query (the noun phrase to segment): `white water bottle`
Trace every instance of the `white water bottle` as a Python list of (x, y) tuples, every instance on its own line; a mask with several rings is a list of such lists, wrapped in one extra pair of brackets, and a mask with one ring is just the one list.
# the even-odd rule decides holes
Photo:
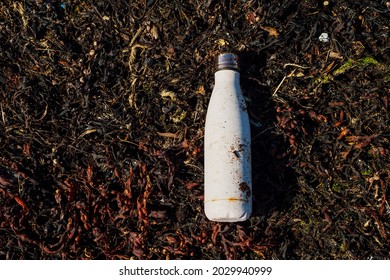
[(252, 210), (251, 142), (250, 126), (249, 119), (244, 98), (241, 90), (238, 57), (231, 53), (223, 53), (218, 56), (216, 61), (215, 84), (210, 100), (206, 117), (204, 144), (204, 166), (205, 170), (204, 187), (204, 202), (205, 214), (209, 220), (223, 222), (233, 222), (244, 221), (250, 217)]

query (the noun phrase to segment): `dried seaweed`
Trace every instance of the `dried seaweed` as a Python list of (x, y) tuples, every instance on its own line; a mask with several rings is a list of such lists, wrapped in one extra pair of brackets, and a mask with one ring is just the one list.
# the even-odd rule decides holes
[[(0, 259), (344, 259), (389, 258), (389, 115), (388, 3), (384, 1), (220, 1), (79, 1), (5, 1), (0, 2)], [(237, 51), (241, 60), (241, 81), (251, 120), (252, 136), (254, 214), (248, 221), (236, 224), (210, 223), (203, 214), (203, 142), (204, 120), (213, 83), (213, 58), (221, 51)], [(330, 42), (322, 43), (318, 38), (323, 31), (329, 33)]]

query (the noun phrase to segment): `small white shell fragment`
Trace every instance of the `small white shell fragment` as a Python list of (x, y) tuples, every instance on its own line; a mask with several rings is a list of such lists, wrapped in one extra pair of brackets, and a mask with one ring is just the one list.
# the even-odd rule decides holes
[(322, 33), (319, 37), (319, 39), (321, 42), (328, 43), (329, 41), (329, 37), (328, 33)]

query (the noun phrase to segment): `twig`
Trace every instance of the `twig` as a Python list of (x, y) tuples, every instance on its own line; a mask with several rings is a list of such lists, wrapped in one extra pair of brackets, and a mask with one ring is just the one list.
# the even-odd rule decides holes
[(1, 102), (0, 105), (2, 118), (4, 125), (6, 124), (5, 121), (5, 114), (3, 110), (3, 106)]
[(283, 83), (287, 76), (284, 76), (282, 80), (277, 87), (272, 95), (272, 97), (273, 97), (277, 96), (277, 93), (279, 89)]
[(145, 27), (140, 26), (142, 27), (139, 27), (136, 33), (133, 37), (130, 43), (129, 44), (130, 48), (131, 47), (137, 38), (140, 34), (141, 32), (144, 28)]
[(310, 68), (310, 67), (298, 65), (299, 64), (290, 63), (286, 63), (285, 65), (284, 63), (284, 68), (286, 68), (288, 66), (293, 66), (299, 68), (306, 69)]

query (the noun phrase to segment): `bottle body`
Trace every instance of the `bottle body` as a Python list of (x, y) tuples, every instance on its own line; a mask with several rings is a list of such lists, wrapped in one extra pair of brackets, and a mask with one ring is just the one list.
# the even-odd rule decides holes
[(233, 222), (244, 221), (250, 217), (252, 210), (252, 185), (251, 162), (251, 140), (249, 119), (244, 98), (241, 91), (239, 77), (241, 76), (237, 70), (225, 69), (215, 72), (215, 85), (210, 100), (207, 112), (206, 119), (204, 145), (204, 163), (205, 167), (204, 190), (204, 200), (205, 214), (209, 220), (223, 222)]

